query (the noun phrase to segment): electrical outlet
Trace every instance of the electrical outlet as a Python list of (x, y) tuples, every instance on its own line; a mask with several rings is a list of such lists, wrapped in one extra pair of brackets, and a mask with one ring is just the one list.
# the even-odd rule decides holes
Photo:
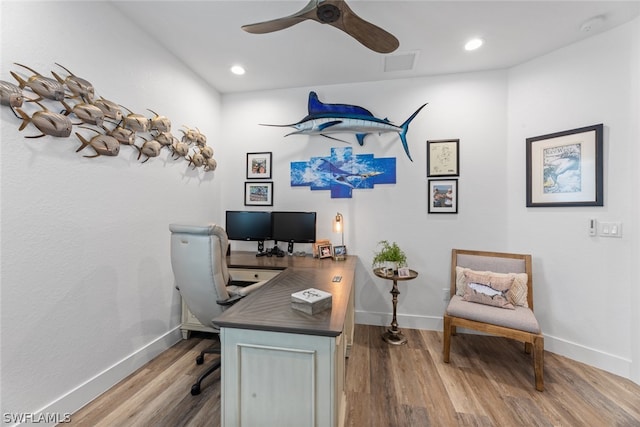
[(444, 288), (442, 290), (443, 301), (449, 301), (450, 297), (450, 289)]

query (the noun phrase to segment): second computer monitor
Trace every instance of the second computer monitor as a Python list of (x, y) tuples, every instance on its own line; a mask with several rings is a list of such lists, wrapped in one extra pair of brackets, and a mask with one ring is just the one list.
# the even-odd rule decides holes
[(316, 212), (275, 211), (272, 211), (272, 238), (277, 242), (279, 241), (288, 243), (288, 252), (293, 253), (293, 243), (313, 243), (316, 239)]

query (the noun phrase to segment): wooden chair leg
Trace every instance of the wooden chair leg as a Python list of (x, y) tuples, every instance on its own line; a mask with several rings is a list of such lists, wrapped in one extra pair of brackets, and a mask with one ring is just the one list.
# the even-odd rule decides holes
[(443, 319), (444, 319), (443, 335), (443, 360), (445, 363), (449, 363), (450, 353), (450, 346), (452, 327), (451, 325), (452, 321), (451, 317), (445, 315)]
[(533, 356), (535, 379), (535, 386), (536, 390), (540, 391), (544, 391), (544, 381), (543, 377), (544, 361), (544, 339), (541, 335), (540, 337), (534, 337), (533, 348)]

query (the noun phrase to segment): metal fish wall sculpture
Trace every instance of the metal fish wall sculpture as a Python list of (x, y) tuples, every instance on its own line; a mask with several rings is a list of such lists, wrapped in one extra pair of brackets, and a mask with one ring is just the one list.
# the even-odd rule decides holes
[[(160, 156), (165, 146), (172, 160), (185, 159), (193, 169), (200, 168), (205, 172), (214, 171), (218, 165), (213, 156), (214, 151), (207, 143), (207, 137), (197, 128), (184, 127), (182, 141), (171, 133), (171, 119), (147, 108), (154, 116), (150, 117), (134, 112), (123, 106), (96, 94), (93, 84), (87, 80), (77, 76), (64, 66), (54, 63), (66, 72), (66, 77), (51, 70), (54, 79), (42, 75), (28, 66), (17, 63), (14, 64), (31, 72), (30, 77), (24, 77), (13, 71), (9, 71), (18, 84), (0, 80), (0, 104), (9, 107), (15, 116), (22, 121), (19, 127), (20, 132), (31, 124), (41, 132), (36, 135), (26, 135), (25, 138), (39, 138), (47, 136), (62, 138), (69, 138), (75, 125), (79, 129), (75, 134), (81, 144), (75, 152), (81, 152), (89, 147), (95, 152), (91, 155), (82, 155), (87, 158), (118, 155), (122, 146), (129, 146), (138, 151), (137, 159), (146, 164), (149, 159)], [(80, 122), (74, 124), (70, 118), (73, 114)], [(32, 92), (33, 97), (26, 95), (25, 91)]]
[(378, 118), (365, 108), (354, 105), (342, 104), (325, 104), (320, 101), (316, 93), (312, 91), (309, 95), (308, 104), (308, 115), (298, 122), (284, 125), (262, 124), (263, 126), (292, 127), (297, 130), (284, 136), (297, 134), (320, 135), (335, 140), (346, 142), (334, 137), (329, 136), (329, 134), (340, 133), (354, 133), (358, 142), (362, 146), (367, 135), (374, 133), (394, 132), (398, 134), (407, 157), (412, 161), (406, 137), (410, 123), (427, 104), (422, 104), (402, 125), (396, 125), (385, 119)]

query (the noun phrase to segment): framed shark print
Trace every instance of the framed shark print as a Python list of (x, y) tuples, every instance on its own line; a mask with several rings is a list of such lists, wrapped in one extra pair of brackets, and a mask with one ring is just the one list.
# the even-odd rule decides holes
[(594, 125), (526, 139), (526, 207), (587, 206), (603, 206), (603, 124)]

